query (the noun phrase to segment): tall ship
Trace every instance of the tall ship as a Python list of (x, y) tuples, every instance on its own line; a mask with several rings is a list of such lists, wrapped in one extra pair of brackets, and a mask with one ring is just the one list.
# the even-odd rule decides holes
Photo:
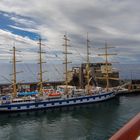
[[(13, 50), (13, 75), (12, 73), (13, 78), (13, 82), (12, 87), (13, 90), (11, 94), (6, 96), (2, 96), (0, 99), (0, 112), (18, 112), (23, 111), (40, 110), (52, 108), (52, 109), (55, 108), (67, 106), (72, 106), (86, 104), (104, 101), (114, 98), (116, 94), (115, 90), (113, 88), (109, 88), (108, 80), (109, 78), (108, 73), (108, 69), (107, 62), (108, 64), (107, 55), (107, 51), (105, 54), (101, 54), (105, 56), (106, 56), (106, 73), (105, 77), (107, 82), (107, 84), (106, 88), (97, 87), (90, 84), (91, 78), (90, 78), (89, 57), (89, 44), (88, 33), (87, 36), (87, 56), (86, 73), (87, 83), (85, 87), (85, 88), (80, 89), (75, 87), (68, 84), (68, 72), (69, 74), (68, 67), (68, 59), (67, 55), (69, 54), (68, 49), (69, 44), (69, 40), (66, 33), (65, 33), (64, 38), (64, 42), (65, 52), (64, 50), (65, 59), (64, 63), (65, 67), (65, 74), (64, 72), (65, 77), (65, 81), (64, 85), (61, 85), (56, 88), (58, 89), (44, 89), (43, 84), (43, 75), (42, 64), (44, 63), (42, 60), (42, 54), (43, 52), (41, 46), (41, 39), (39, 39), (39, 69), (40, 67), (39, 77), (38, 90), (34, 92), (21, 92), (23, 93), (18, 92), (17, 88), (17, 84), (16, 75), (18, 73), (16, 70), (16, 49), (14, 45)], [(106, 50), (107, 49), (107, 45), (106, 44), (105, 49)]]

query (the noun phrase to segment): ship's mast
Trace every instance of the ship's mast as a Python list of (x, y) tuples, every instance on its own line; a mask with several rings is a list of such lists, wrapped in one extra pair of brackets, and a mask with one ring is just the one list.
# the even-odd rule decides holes
[(15, 45), (14, 45), (12, 50), (11, 50), (13, 53), (12, 63), (13, 65), (13, 73), (9, 75), (12, 75), (13, 76), (12, 80), (13, 90), (12, 96), (14, 99), (17, 95), (17, 77), (16, 76), (17, 74), (22, 72), (23, 71), (17, 72), (16, 69), (16, 62), (20, 62), (21, 61), (17, 61), (16, 58), (16, 51), (17, 51), (15, 47)]
[(89, 47), (89, 42), (90, 42), (88, 38), (88, 32), (87, 34), (87, 62), (86, 66), (87, 80), (87, 91), (89, 94), (89, 84), (90, 80), (89, 82), (90, 76), (90, 66), (89, 53), (90, 55), (89, 51), (90, 45)]
[(14, 45), (13, 50), (13, 95), (11, 96), (16, 97), (17, 95), (17, 86), (16, 73), (16, 50)]
[(109, 76), (108, 63), (108, 54), (109, 56), (108, 51), (107, 43), (105, 43), (105, 59), (106, 73), (106, 85), (107, 83), (106, 88), (108, 92), (109, 84)]
[(42, 61), (42, 52), (43, 54), (42, 49), (42, 42), (40, 41), (42, 41), (40, 37), (39, 41), (38, 45), (39, 43), (39, 66), (40, 70), (39, 75), (39, 93), (42, 97), (43, 93), (43, 90), (42, 92), (43, 86), (43, 74), (42, 67), (42, 63), (45, 63), (43, 62)]
[(63, 64), (65, 64), (65, 74), (64, 72), (65, 76), (65, 86), (66, 84), (65, 90), (65, 94), (68, 94), (68, 63), (72, 63), (67, 61), (69, 60), (68, 59), (67, 54), (71, 54), (69, 53), (68, 52), (68, 46), (71, 46), (69, 45), (68, 45), (68, 41), (71, 41), (67, 38), (67, 34), (65, 34), (63, 40), (64, 38), (64, 44), (63, 44), (65, 48), (64, 52), (63, 52), (65, 55), (65, 60)]
[[(106, 85), (106, 89), (108, 92), (109, 88), (109, 79), (118, 80), (118, 78), (113, 78), (109, 77), (110, 70), (109, 69), (109, 65), (108, 67), (109, 63), (108, 60), (108, 56), (116, 55), (118, 54), (114, 53), (110, 54), (112, 53), (108, 53), (108, 49), (115, 48), (113, 47), (108, 47), (108, 45), (106, 41), (105, 43), (105, 47), (104, 48), (100, 48), (100, 49), (104, 49), (105, 51), (105, 53), (103, 54), (98, 54), (98, 56), (104, 56), (105, 58), (105, 73)], [(102, 77), (102, 79), (103, 79), (103, 78)]]
[(88, 38), (88, 32), (87, 35), (87, 64), (89, 64), (89, 47), (90, 49), (89, 42), (90, 42)]

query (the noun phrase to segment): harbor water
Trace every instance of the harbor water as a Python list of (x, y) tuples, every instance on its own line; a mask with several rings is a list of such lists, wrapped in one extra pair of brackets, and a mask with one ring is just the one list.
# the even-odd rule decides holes
[(140, 95), (129, 95), (127, 96), (123, 96), (117, 97), (111, 100), (104, 102), (81, 106), (57, 109), (44, 111), (27, 112), (7, 114), (0, 114), (0, 140), (108, 140), (110, 136), (114, 134), (117, 130), (121, 128), (124, 124), (138, 113), (140, 112)]

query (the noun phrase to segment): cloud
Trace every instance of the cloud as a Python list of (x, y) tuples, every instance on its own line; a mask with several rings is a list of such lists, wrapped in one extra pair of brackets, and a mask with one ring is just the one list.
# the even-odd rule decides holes
[[(86, 61), (82, 58), (86, 56), (85, 52), (86, 44), (86, 33), (89, 32), (89, 37), (91, 41), (91, 49), (93, 53), (93, 57), (91, 54), (91, 59), (98, 60), (96, 53), (100, 53), (100, 51), (95, 48), (103, 47), (105, 41), (109, 42), (112, 46), (116, 46), (118, 51), (118, 56), (112, 59), (118, 58), (122, 63), (136, 63), (140, 60), (140, 56), (136, 54), (140, 51), (139, 43), (140, 45), (140, 30), (139, 25), (140, 21), (139, 16), (140, 9), (139, 8), (140, 1), (136, 0), (99, 0), (75, 0), (42, 0), (38, 1), (32, 0), (25, 1), (13, 0), (1, 0), (0, 7), (1, 11), (5, 17), (9, 18), (9, 19), (15, 23), (7, 26), (11, 27), (13, 30), (19, 29), (17, 30), (32, 32), (39, 35), (43, 38), (46, 45), (45, 49), (53, 54), (49, 57), (54, 60), (58, 60), (58, 57), (53, 56), (58, 55), (62, 60), (62, 54), (59, 52), (63, 51), (63, 36), (66, 31), (71, 41), (70, 43), (72, 46), (69, 50), (73, 52), (76, 58), (73, 57), (69, 58), (73, 60)], [(10, 40), (11, 37), (23, 43), (22, 46), (24, 46), (24, 42), (28, 43), (34, 46), (36, 42), (27, 36), (14, 35), (12, 32), (6, 31), (1, 31), (0, 32), (4, 37), (6, 33), (6, 38)], [(31, 51), (28, 55), (32, 55)], [(1, 38), (0, 40), (5, 41)], [(50, 48), (48, 50), (47, 46)]]

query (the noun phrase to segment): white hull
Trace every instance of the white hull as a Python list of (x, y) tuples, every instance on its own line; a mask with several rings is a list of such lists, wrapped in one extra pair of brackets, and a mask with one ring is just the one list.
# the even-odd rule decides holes
[(97, 95), (83, 96), (70, 98), (62, 99), (63, 98), (59, 99), (54, 99), (38, 101), (19, 102), (7, 104), (1, 104), (0, 107), (0, 112), (5, 112), (22, 111), (35, 110), (42, 109), (55, 108), (57, 107), (70, 106), (84, 104), (93, 103), (107, 100), (112, 98), (116, 96), (115, 95), (114, 92), (109, 92), (107, 93), (99, 94)]

